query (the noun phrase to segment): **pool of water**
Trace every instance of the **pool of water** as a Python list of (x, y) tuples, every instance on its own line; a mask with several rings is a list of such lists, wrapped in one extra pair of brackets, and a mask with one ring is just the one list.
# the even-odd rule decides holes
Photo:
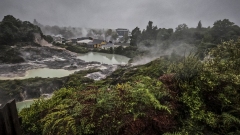
[(40, 69), (35, 69), (27, 71), (25, 78), (39, 77), (46, 78), (61, 77), (68, 76), (68, 75), (73, 73), (77, 70), (72, 70), (56, 69), (42, 68)]
[(18, 112), (19, 111), (20, 111), (24, 108), (30, 107), (30, 105), (34, 103), (34, 100), (24, 100), (26, 101), (18, 102), (16, 104)]
[(78, 58), (83, 60), (87, 62), (95, 61), (100, 62), (106, 64), (127, 64), (130, 58), (129, 58), (125, 56), (114, 54), (110, 54), (95, 52), (88, 52), (90, 53), (83, 54), (79, 54)]
[[(46, 78), (61, 77), (68, 76), (68, 75), (80, 70), (81, 69), (75, 70), (71, 70), (57, 69), (42, 68), (38, 69), (34, 69), (26, 71), (26, 75), (22, 77), (0, 77), (0, 80), (7, 80), (20, 79), (24, 79), (37, 77)], [(79, 54), (78, 58), (83, 60), (87, 62), (95, 61), (100, 62), (106, 64), (127, 64), (129, 60), (130, 59), (124, 56), (114, 54), (110, 54), (94, 52), (88, 52), (90, 53), (83, 54)]]
[(22, 77), (0, 77), (0, 80), (7, 80), (20, 79), (24, 79), (37, 77), (46, 78), (61, 77), (68, 76), (68, 75), (73, 73), (78, 70), (71, 70), (57, 69), (41, 68), (39, 69), (34, 69), (26, 71), (26, 75)]

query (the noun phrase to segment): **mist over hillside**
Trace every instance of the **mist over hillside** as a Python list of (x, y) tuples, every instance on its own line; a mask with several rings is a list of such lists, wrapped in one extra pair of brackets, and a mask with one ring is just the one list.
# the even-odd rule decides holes
[(233, 40), (235, 41), (239, 38), (240, 34), (240, 27), (233, 22), (227, 19), (218, 20), (213, 23), (213, 27), (204, 27), (201, 20), (197, 23), (195, 27), (190, 28), (185, 24), (180, 24), (174, 29), (158, 28), (155, 24), (154, 26), (152, 21), (149, 21), (145, 29), (142, 30), (137, 27), (133, 29), (130, 44), (137, 47), (139, 51), (144, 53), (133, 58), (133, 63), (138, 64), (144, 64), (150, 62), (150, 61), (160, 57), (166, 57), (170, 58), (170, 57), (178, 59), (182, 57), (188, 56), (190, 54), (196, 54), (200, 59), (204, 59), (208, 52), (210, 48), (214, 48), (219, 44), (225, 41)]
[[(47, 35), (55, 36), (59, 36), (68, 39), (74, 39), (84, 37), (91, 37), (96, 39), (100, 39), (109, 41), (116, 40), (116, 36), (117, 34), (115, 29), (100, 29), (88, 28), (74, 27), (68, 26), (70, 27), (62, 27), (55, 25), (54, 26), (44, 25), (40, 23), (35, 19), (34, 18), (33, 24), (34, 24), (40, 27), (43, 33)], [(111, 37), (113, 36), (114, 38)]]

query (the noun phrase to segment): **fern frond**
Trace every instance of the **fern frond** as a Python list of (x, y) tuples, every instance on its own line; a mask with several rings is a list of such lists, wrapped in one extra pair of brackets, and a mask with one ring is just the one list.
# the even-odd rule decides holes
[(224, 113), (222, 114), (223, 118), (223, 121), (224, 125), (235, 124), (240, 124), (240, 119), (228, 113)]
[(150, 101), (156, 109), (162, 110), (166, 110), (167, 112), (171, 114), (171, 113), (170, 109), (166, 106), (160, 104), (160, 103), (153, 94), (150, 93), (148, 89), (144, 90), (146, 91), (146, 95), (148, 96)]

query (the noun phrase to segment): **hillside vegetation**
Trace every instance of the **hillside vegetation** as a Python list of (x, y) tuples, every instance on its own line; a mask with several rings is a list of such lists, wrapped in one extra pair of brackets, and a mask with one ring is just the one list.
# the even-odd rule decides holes
[(35, 41), (35, 34), (40, 34), (41, 38), (47, 38), (47, 36), (43, 35), (42, 31), (41, 30), (37, 25), (33, 25), (33, 24), (27, 21), (22, 21), (18, 19), (17, 19), (11, 15), (6, 15), (8, 16), (4, 16), (3, 20), (0, 23), (0, 63), (17, 63), (24, 62), (24, 60), (21, 56), (18, 50), (19, 50), (18, 47), (27, 46), (29, 45), (34, 46), (39, 46), (39, 44), (36, 44)]
[(0, 80), (0, 103), (5, 103), (13, 98), (17, 101), (22, 101), (26, 99), (24, 98), (31, 99), (38, 98), (44, 93), (53, 93), (54, 91), (64, 87), (76, 86), (82, 83), (92, 82), (94, 81), (90, 79), (83, 76), (85, 76), (90, 73), (96, 72), (100, 71), (97, 69), (91, 69), (87, 70), (79, 71), (75, 73), (65, 77), (57, 78), (58, 77), (52, 78), (42, 78), (38, 77), (25, 79), (19, 80), (20, 79), (10, 80)]
[(42, 134), (46, 135), (59, 134), (63, 135), (100, 134), (153, 134), (178, 135), (207, 134), (231, 135), (240, 134), (240, 90), (239, 62), (240, 54), (240, 40), (232, 41), (222, 42), (208, 52), (207, 58), (201, 60), (195, 55), (191, 55), (174, 60), (170, 58), (162, 57), (151, 62), (145, 65), (119, 69), (107, 78), (100, 81), (74, 84), (74, 81), (66, 87), (56, 91), (51, 99), (47, 100), (41, 99), (37, 101), (29, 108), (23, 109), (20, 113), (24, 134)]

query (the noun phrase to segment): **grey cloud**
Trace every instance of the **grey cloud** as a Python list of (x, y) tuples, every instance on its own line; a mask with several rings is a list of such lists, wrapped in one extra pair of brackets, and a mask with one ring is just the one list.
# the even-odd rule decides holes
[(41, 23), (47, 25), (73, 26), (76, 27), (103, 28), (116, 28), (120, 27), (132, 29), (137, 26), (144, 30), (149, 20), (153, 21), (158, 27), (175, 28), (179, 24), (186, 23), (190, 27), (195, 27), (200, 19), (205, 27), (210, 26), (214, 23), (214, 21), (227, 18), (239, 25), (240, 25), (240, 18), (238, 17), (240, 12), (240, 0), (150, 0), (113, 0), (63, 0), (0, 0), (0, 20), (6, 15), (10, 14), (22, 20), (33, 21), (33, 19), (37, 19)]

